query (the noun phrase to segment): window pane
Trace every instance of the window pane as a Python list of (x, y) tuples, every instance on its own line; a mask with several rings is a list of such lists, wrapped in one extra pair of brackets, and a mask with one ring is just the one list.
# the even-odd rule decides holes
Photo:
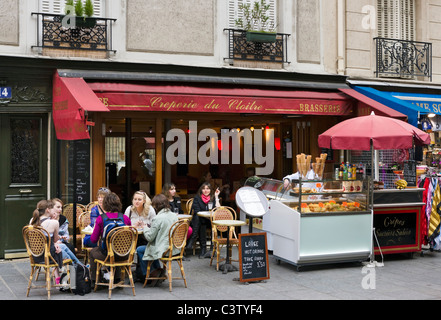
[(11, 137), (11, 184), (40, 183), (40, 119), (10, 119)]

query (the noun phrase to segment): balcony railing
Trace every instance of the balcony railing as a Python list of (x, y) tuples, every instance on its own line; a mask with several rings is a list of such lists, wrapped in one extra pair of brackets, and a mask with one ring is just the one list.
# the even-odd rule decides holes
[(376, 41), (376, 76), (380, 77), (384, 76), (402, 78), (427, 77), (432, 81), (432, 44), (423, 42), (401, 40), (384, 38), (377, 37), (373, 39)]
[(277, 33), (276, 40), (275, 42), (253, 42), (247, 40), (247, 32), (243, 30), (225, 28), (224, 31), (228, 31), (229, 55), (225, 60), (229, 60), (230, 65), (236, 60), (251, 61), (270, 62), (283, 64), (284, 63), (290, 63), (288, 60), (287, 39), (290, 35), (289, 34)]
[(40, 13), (31, 13), (37, 16), (37, 37), (38, 41), (37, 45), (32, 47), (36, 47), (54, 49), (64, 49), (87, 50), (110, 52), (116, 52), (112, 47), (112, 23), (117, 19), (94, 17), (85, 19), (81, 18), (76, 20), (75, 27), (71, 26), (71, 22), (67, 17), (63, 15)]

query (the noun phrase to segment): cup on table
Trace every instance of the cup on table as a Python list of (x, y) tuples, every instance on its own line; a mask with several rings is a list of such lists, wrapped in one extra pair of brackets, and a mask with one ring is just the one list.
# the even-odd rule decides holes
[(174, 212), (177, 216), (179, 213), (179, 208), (174, 208)]
[(208, 204), (208, 209), (211, 210), (212, 210), (213, 206), (213, 204), (214, 203), (210, 202)]

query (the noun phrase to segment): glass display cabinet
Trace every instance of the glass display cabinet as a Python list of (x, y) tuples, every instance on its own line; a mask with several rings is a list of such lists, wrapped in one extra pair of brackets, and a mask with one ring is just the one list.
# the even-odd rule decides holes
[(272, 251), (277, 260), (287, 262), (299, 267), (301, 266), (328, 263), (356, 261), (364, 261), (368, 259), (372, 250), (373, 217), (369, 184), (369, 180), (295, 180), (290, 187), (284, 189), (282, 181), (271, 179), (261, 178), (260, 182), (254, 185), (265, 194), (269, 201), (269, 212), (263, 216), (261, 229), (267, 233), (268, 243), (268, 249)]

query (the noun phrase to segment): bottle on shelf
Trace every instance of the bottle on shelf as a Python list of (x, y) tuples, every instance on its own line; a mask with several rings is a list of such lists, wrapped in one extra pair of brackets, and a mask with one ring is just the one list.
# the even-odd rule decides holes
[(342, 163), (339, 168), (338, 179), (343, 180), (343, 171), (344, 173), (343, 167), (343, 163)]

